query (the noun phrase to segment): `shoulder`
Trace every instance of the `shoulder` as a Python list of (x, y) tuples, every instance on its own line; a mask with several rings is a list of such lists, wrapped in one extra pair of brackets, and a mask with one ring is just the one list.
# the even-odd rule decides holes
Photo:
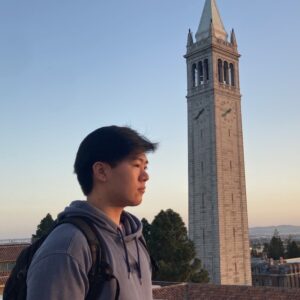
[(36, 300), (42, 299), (46, 300), (59, 299), (66, 299), (79, 300), (83, 299), (87, 293), (89, 284), (88, 273), (91, 267), (91, 256), (89, 247), (85, 238), (81, 231), (73, 225), (69, 224), (62, 224), (53, 230), (42, 244), (35, 254), (29, 267), (26, 281), (27, 285), (27, 299)]
[(90, 269), (92, 262), (91, 254), (88, 243), (85, 237), (81, 231), (75, 226), (71, 224), (61, 224), (54, 229), (49, 235), (35, 254), (33, 259), (32, 264), (34, 264), (50, 256), (64, 256), (77, 262), (81, 268), (87, 272)]

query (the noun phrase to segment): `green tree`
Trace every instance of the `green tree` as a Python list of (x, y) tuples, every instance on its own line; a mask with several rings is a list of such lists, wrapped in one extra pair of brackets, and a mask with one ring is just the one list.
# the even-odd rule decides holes
[(270, 242), (268, 249), (268, 256), (269, 258), (273, 258), (275, 260), (279, 260), (280, 257), (284, 257), (284, 248), (283, 243), (279, 235), (279, 233), (276, 229), (274, 232), (274, 234)]
[(51, 229), (54, 224), (54, 221), (51, 215), (51, 214), (48, 213), (40, 222), (40, 223), (37, 227), (36, 233), (32, 235), (32, 239), (37, 239), (41, 237), (45, 234)]
[(300, 249), (296, 242), (290, 239), (289, 238), (287, 245), (287, 258), (293, 258), (300, 257)]
[(186, 281), (197, 282), (209, 282), (208, 272), (201, 268), (201, 261), (195, 258), (196, 254), (193, 242), (188, 239), (187, 230), (179, 214), (170, 209), (160, 212), (154, 219), (150, 228), (150, 234), (148, 242), (150, 252), (156, 261), (158, 262), (159, 268), (158, 272), (153, 275), (154, 280), (165, 281), (178, 281), (182, 282)]
[(269, 251), (269, 243), (264, 243), (263, 252), (265, 255), (268, 255)]

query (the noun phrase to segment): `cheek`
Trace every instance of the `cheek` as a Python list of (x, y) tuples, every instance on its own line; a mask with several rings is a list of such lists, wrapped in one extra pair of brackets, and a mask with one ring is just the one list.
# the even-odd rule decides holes
[(134, 184), (133, 178), (132, 178), (131, 174), (128, 173), (128, 174), (120, 176), (117, 178), (116, 179), (116, 185), (121, 189), (119, 190), (126, 191), (130, 191), (132, 188)]
[(117, 190), (117, 187), (123, 191), (132, 191), (138, 184), (138, 182), (140, 174), (140, 170), (136, 168), (130, 168), (121, 171), (123, 172), (114, 173), (114, 181), (115, 187)]

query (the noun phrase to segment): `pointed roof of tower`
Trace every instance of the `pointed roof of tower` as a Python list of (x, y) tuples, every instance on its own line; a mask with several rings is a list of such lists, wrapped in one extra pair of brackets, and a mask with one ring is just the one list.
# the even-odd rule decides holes
[(211, 29), (212, 25), (215, 32), (215, 36), (222, 39), (227, 40), (227, 34), (224, 27), (223, 23), (221, 19), (219, 11), (215, 0), (206, 0), (199, 25), (198, 30), (195, 36), (196, 36), (196, 41), (199, 41), (210, 36), (211, 32)]
[(233, 46), (237, 46), (237, 43), (235, 34), (234, 29), (232, 29), (230, 39), (230, 41)]
[(194, 41), (193, 40), (193, 36), (191, 30), (189, 29), (187, 41), (187, 47), (191, 47), (193, 45)]

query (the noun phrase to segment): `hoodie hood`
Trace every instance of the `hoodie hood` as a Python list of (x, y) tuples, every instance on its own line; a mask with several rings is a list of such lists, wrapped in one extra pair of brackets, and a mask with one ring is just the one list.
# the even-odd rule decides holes
[(71, 217), (80, 216), (89, 218), (96, 226), (114, 235), (119, 235), (120, 229), (124, 236), (124, 241), (127, 242), (140, 238), (142, 235), (142, 223), (133, 215), (123, 210), (120, 220), (121, 224), (119, 226), (112, 221), (108, 216), (99, 209), (95, 207), (86, 201), (78, 200), (71, 202), (71, 204), (65, 208), (66, 209), (57, 216), (59, 220), (66, 217)]

